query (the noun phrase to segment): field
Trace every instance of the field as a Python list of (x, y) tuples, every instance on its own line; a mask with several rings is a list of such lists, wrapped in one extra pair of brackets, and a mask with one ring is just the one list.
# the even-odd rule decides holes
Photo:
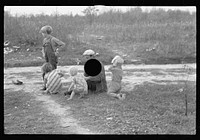
[[(78, 99), (78, 94), (72, 101), (67, 101), (64, 95), (59, 94), (55, 95), (43, 95), (40, 90), (42, 82), (40, 67), (4, 68), (4, 133), (7, 134), (192, 134), (196, 134), (196, 64), (187, 64), (192, 67), (192, 71), (188, 73), (183, 69), (183, 65), (126, 65), (123, 67), (124, 71), (123, 86), (122, 92), (126, 94), (126, 99), (122, 101), (108, 97), (105, 93), (97, 94), (90, 94), (82, 99)], [(58, 69), (64, 70), (66, 74), (63, 80), (65, 86), (69, 86), (70, 79), (68, 73), (69, 66), (58, 67)], [(22, 85), (13, 85), (11, 81), (17, 78), (25, 83)], [(187, 99), (188, 103), (187, 116), (185, 114), (185, 93), (187, 93)], [(106, 77), (109, 84), (111, 73), (107, 71), (108, 66), (106, 66)], [(78, 66), (80, 72), (83, 72), (83, 66)]]
[(4, 41), (10, 42), (10, 44), (3, 47), (12, 48), (16, 45), (20, 49), (4, 55), (4, 67), (41, 66), (44, 61), (41, 51), (43, 37), (39, 32), (41, 27), (48, 24), (52, 26), (53, 30), (52, 35), (66, 43), (66, 46), (60, 50), (59, 59), (59, 66), (74, 65), (77, 59), (81, 60), (80, 64), (84, 64), (85, 60), (82, 56), (83, 52), (88, 49), (92, 49), (100, 54), (98, 58), (105, 64), (109, 64), (115, 55), (121, 55), (125, 60), (125, 64), (169, 64), (192, 63), (196, 63), (196, 13), (192, 13), (181, 11), (165, 11), (160, 9), (154, 10), (149, 13), (142, 12), (140, 8), (134, 8), (130, 11), (124, 13), (117, 11), (110, 11), (97, 16), (94, 15), (92, 23), (88, 23), (89, 18), (87, 14), (85, 16), (55, 15), (33, 15), (29, 16), (25, 15), (21, 16), (14, 16), (10, 15), (9, 11), (5, 11), (4, 16)]
[[(196, 12), (192, 13), (186, 11), (172, 10), (165, 11), (161, 9), (153, 10), (148, 13), (143, 11), (138, 7), (124, 13), (119, 11), (112, 10), (98, 15), (92, 10), (91, 15), (87, 13), (83, 16), (75, 15), (60, 15), (56, 12), (55, 15), (31, 15), (13, 16), (8, 11), (4, 11), (4, 133), (7, 134), (188, 134), (192, 135), (196, 134)], [(124, 72), (124, 76), (122, 82), (123, 87), (122, 92), (126, 94), (126, 99), (122, 101), (110, 98), (104, 93), (94, 95), (90, 94), (82, 99), (78, 99), (78, 95), (71, 101), (67, 101), (63, 94), (53, 95), (45, 95), (41, 94), (42, 80), (41, 65), (45, 62), (41, 52), (42, 46), (42, 36), (39, 32), (44, 25), (51, 25), (53, 29), (52, 35), (66, 43), (65, 47), (60, 49), (59, 56), (58, 69), (64, 70), (66, 74), (62, 81), (67, 88), (71, 82), (68, 74), (68, 70), (71, 65), (76, 65), (81, 73), (83, 72), (83, 66), (85, 59), (82, 55), (85, 50), (92, 49), (100, 55), (96, 57), (105, 64), (107, 82), (109, 83), (111, 79), (111, 73), (107, 71), (108, 66), (115, 55), (119, 55), (123, 57), (125, 61), (123, 68)], [(23, 81), (24, 85), (14, 85), (11, 81), (17, 79)], [(183, 67), (185, 65), (192, 67), (190, 71)], [(7, 50), (14, 50), (8, 54)], [(81, 64), (76, 64), (79, 59)], [(187, 112), (186, 109), (186, 100), (187, 102)]]

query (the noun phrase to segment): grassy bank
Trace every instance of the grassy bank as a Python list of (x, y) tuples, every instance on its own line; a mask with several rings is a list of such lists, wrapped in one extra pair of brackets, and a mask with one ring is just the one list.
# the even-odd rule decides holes
[(196, 62), (196, 13), (191, 14), (187, 12), (175, 11), (164, 11), (160, 10), (150, 12), (150, 13), (130, 11), (124, 14), (119, 12), (112, 11), (95, 17), (94, 21), (90, 24), (87, 23), (87, 17), (63, 15), (53, 15), (49, 16), (45, 15), (29, 16), (13, 16), (9, 15), (9, 12), (5, 12), (4, 17), (4, 41), (10, 40), (10, 44), (8, 47), (12, 48), (12, 46), (20, 46), (21, 50), (4, 55), (4, 67), (35, 66), (40, 66), (44, 62), (40, 50), (42, 46), (42, 36), (39, 32), (40, 28), (45, 25), (48, 24), (53, 27), (53, 31), (52, 35), (66, 43), (66, 47), (61, 50), (60, 54), (59, 65), (72, 65), (76, 64), (76, 60), (77, 58), (81, 60), (81, 65), (85, 61), (81, 54), (87, 49), (93, 49), (101, 55), (97, 58), (105, 64), (109, 64), (114, 56), (118, 54), (123, 56), (126, 64), (163, 64), (180, 63), (184, 61), (187, 63), (192, 63)]

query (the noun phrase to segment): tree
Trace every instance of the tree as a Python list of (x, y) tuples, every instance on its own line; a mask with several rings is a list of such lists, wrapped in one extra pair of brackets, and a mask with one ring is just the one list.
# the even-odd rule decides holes
[(96, 16), (98, 11), (100, 10), (96, 9), (96, 7), (92, 6), (90, 6), (88, 7), (82, 11), (85, 15), (87, 19), (88, 20), (90, 25), (92, 25), (93, 21), (94, 23), (95, 16)]

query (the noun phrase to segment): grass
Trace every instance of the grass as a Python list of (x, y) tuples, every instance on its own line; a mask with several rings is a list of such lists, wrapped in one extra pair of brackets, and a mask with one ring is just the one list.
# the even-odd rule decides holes
[(82, 125), (91, 129), (92, 130), (96, 130), (101, 133), (108, 134), (195, 134), (196, 132), (195, 120), (196, 114), (196, 92), (193, 86), (194, 82), (190, 82), (188, 88), (193, 89), (188, 95), (188, 117), (185, 116), (184, 99), (184, 94), (179, 93), (177, 90), (182, 87), (183, 87), (183, 83), (179, 83), (176, 85), (171, 84), (165, 85), (157, 85), (146, 82), (144, 84), (136, 86), (131, 92), (122, 91), (126, 93), (127, 97), (124, 101), (120, 101), (116, 99), (109, 98), (105, 93), (94, 95), (89, 95), (83, 99), (79, 100), (77, 95), (73, 100), (68, 102), (59, 95), (52, 95), (55, 101), (64, 106), (70, 106), (72, 110), (74, 117), (80, 121)]
[[(34, 47), (31, 52), (26, 51), (26, 49), (16, 52), (12, 52), (6, 55), (4, 55), (4, 67), (18, 67), (37, 66), (41, 66), (45, 61), (43, 57), (42, 56), (41, 50), (37, 49), (37, 47)], [(59, 65), (63, 66), (68, 65), (75, 65), (77, 64), (76, 60), (78, 57), (81, 61), (80, 65), (81, 64), (84, 64), (86, 60), (84, 58), (82, 55), (84, 51), (91, 48), (91, 47), (87, 45), (83, 46), (79, 45), (78, 46), (74, 46), (74, 44), (71, 44), (71, 46), (68, 46), (60, 51), (59, 60), (58, 66)], [(92, 49), (95, 51), (100, 53), (101, 55), (97, 57), (97, 58), (105, 64), (110, 64), (111, 61), (115, 54), (112, 53), (111, 50), (106, 49), (97, 47), (93, 47)]]
[[(130, 91), (123, 88), (122, 92), (126, 94), (126, 99), (122, 101), (109, 97), (105, 93), (97, 94), (90, 94), (82, 99), (78, 99), (78, 94), (70, 101), (66, 101), (63, 95), (58, 94), (54, 95), (51, 95), (51, 98), (62, 107), (69, 106), (71, 109), (73, 117), (79, 121), (79, 124), (84, 127), (97, 132), (105, 134), (196, 134), (196, 93), (195, 82), (189, 81), (187, 83), (188, 85), (186, 90), (182, 93), (177, 90), (184, 87), (184, 81), (176, 81), (178, 84), (171, 84), (161, 85), (145, 82), (143, 84), (137, 85)], [(66, 134), (67, 130), (59, 126), (56, 116), (49, 114), (45, 108), (42, 108), (42, 102), (38, 102), (30, 93), (27, 93), (22, 90), (18, 91), (14, 91), (10, 90), (4, 90), (4, 133), (9, 134)], [(35, 76), (27, 71), (20, 74), (31, 80), (33, 78), (39, 77), (39, 72)], [(187, 92), (188, 98), (188, 113), (185, 117), (184, 92)], [(153, 75), (159, 74), (153, 69)], [(33, 84), (42, 85), (42, 81)], [(65, 83), (65, 86), (69, 86), (70, 83)], [(160, 80), (160, 82), (169, 82)], [(123, 83), (124, 87), (127, 83)]]
[[(121, 55), (126, 54), (125, 60), (125, 64), (139, 64), (143, 63), (146, 64), (178, 64), (184, 61), (187, 63), (192, 63), (196, 62), (196, 26), (195, 22), (174, 22), (176, 23), (144, 24), (138, 24), (130, 25), (122, 24), (118, 25), (108, 24), (100, 24), (96, 23), (91, 26), (86, 25), (72, 34), (65, 33), (57, 34), (53, 35), (61, 40), (66, 43), (66, 47), (61, 50), (60, 53), (59, 65), (76, 65), (76, 59), (78, 58), (82, 61), (81, 64), (84, 64), (85, 60), (82, 56), (83, 52), (88, 49), (92, 49), (100, 54), (98, 58), (101, 61), (105, 64), (110, 64), (113, 57), (118, 54)], [(31, 41), (31, 36), (35, 36), (37, 43), (31, 45), (29, 44), (23, 44), (23, 42), (17, 44), (12, 42), (12, 38), (10, 39), (12, 46), (16, 45), (21, 46), (21, 50), (4, 55), (4, 67), (12, 67), (35, 66), (40, 66), (44, 63), (44, 59), (41, 52), (42, 43), (42, 39), (40, 34), (36, 34), (37, 31), (33, 31), (35, 35), (28, 35)], [(134, 62), (131, 60), (138, 60), (138, 62)], [(99, 40), (100, 35), (102, 38)], [(150, 49), (152, 51), (146, 51)], [(75, 30), (75, 28), (71, 31)], [(69, 35), (70, 37), (66, 37)], [(59, 30), (55, 31), (58, 32)]]

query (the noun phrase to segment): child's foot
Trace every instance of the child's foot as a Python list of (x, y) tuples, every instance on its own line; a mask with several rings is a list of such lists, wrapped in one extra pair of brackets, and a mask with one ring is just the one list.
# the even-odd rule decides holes
[(84, 97), (84, 95), (80, 95), (78, 99), (80, 99)]
[(126, 96), (126, 94), (122, 94), (122, 99), (124, 100)]
[(121, 100), (124, 100), (125, 98), (125, 94), (119, 94), (118, 98)]
[(46, 90), (46, 87), (44, 87), (40, 90)]
[(71, 95), (72, 91), (68, 91), (64, 93), (65, 97), (67, 95)]

